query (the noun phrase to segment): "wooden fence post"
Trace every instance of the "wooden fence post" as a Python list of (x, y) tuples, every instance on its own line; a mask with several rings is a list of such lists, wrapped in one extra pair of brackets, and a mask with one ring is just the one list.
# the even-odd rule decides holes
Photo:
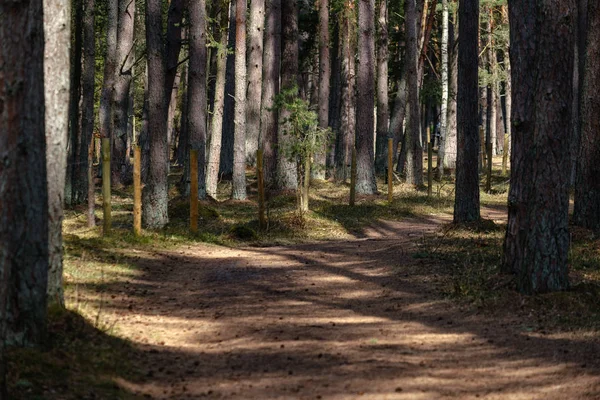
[(134, 168), (133, 175), (134, 183), (134, 208), (133, 212), (134, 222), (134, 234), (137, 236), (141, 235), (142, 210), (141, 209), (141, 151), (140, 147), (136, 145), (134, 148)]
[(393, 199), (393, 138), (388, 138), (388, 156), (387, 169), (388, 177), (387, 175), (388, 185), (388, 202), (392, 203)]
[(103, 206), (103, 235), (109, 235), (111, 232), (112, 221), (111, 220), (111, 183), (110, 179), (111, 175), (111, 169), (110, 138), (102, 138), (102, 184)]
[(263, 158), (263, 150), (258, 148), (257, 153), (257, 176), (258, 190), (259, 222), (259, 226), (261, 230), (265, 230), (267, 227), (267, 223), (265, 215), (265, 194), (264, 181)]
[(191, 150), (190, 153), (190, 221), (190, 229), (193, 234), (198, 232), (198, 150)]
[(349, 205), (354, 207), (355, 203), (356, 186), (357, 170), (357, 162), (356, 157), (357, 159), (356, 149), (354, 146), (352, 149), (351, 173), (350, 201)]

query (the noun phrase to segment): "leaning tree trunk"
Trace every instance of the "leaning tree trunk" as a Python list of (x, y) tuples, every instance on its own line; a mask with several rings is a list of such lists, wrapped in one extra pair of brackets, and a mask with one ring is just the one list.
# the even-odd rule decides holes
[(407, 70), (408, 116), (408, 121), (405, 134), (404, 147), (406, 150), (406, 167), (405, 169), (406, 181), (416, 186), (420, 186), (423, 184), (422, 161), (423, 156), (422, 151), (420, 124), (419, 89), (419, 81), (417, 68), (419, 55), (418, 50), (417, 25), (418, 14), (416, 8), (415, 0), (406, 0), (406, 27), (407, 45), (406, 56)]
[(388, 81), (388, 63), (389, 53), (388, 49), (389, 43), (387, 23), (388, 25), (388, 19), (387, 0), (379, 0), (377, 21), (378, 19), (377, 58), (377, 115), (376, 146), (375, 168), (377, 174), (383, 174), (387, 165), (387, 148), (389, 133), (389, 128)]
[(190, 24), (189, 33), (189, 57), (188, 82), (187, 119), (190, 150), (198, 151), (198, 197), (203, 200), (206, 196), (205, 176), (206, 144), (206, 112), (207, 108), (206, 73), (207, 58), (206, 15), (206, 5), (205, 0), (198, 0), (190, 3), (189, 10), (189, 20)]
[[(323, 129), (327, 129), (329, 125), (330, 84), (331, 76), (330, 42), (329, 27), (329, 0), (319, 0), (319, 78), (318, 101), (318, 117), (319, 127)], [(326, 162), (327, 144), (324, 144), (323, 148), (314, 155), (314, 160), (312, 173), (312, 177), (316, 179), (325, 179), (326, 174)]]
[(246, 193), (246, 179), (245, 175), (246, 159), (246, 152), (245, 148), (246, 140), (246, 95), (247, 79), (246, 56), (246, 22), (247, 0), (236, 0), (236, 44), (235, 49), (237, 56), (235, 60), (235, 100), (234, 121), (235, 125), (234, 138), (234, 157), (233, 174), (232, 199), (237, 200), (245, 200), (247, 196)]
[[(46, 164), (46, 142), (44, 124), (44, 37), (42, 0), (32, 0), (25, 2), (0, 2), (0, 14), (2, 18), (0, 25), (0, 81), (0, 139), (0, 219), (0, 336), (0, 355), (4, 356), (4, 345), (39, 345), (46, 339), (46, 321), (49, 254), (49, 217), (48, 186)], [(65, 65), (51, 64), (48, 70), (57, 76), (68, 71), (68, 45), (59, 49), (51, 41), (49, 50), (58, 50)], [(54, 4), (54, 8), (68, 17), (68, 5)], [(56, 32), (58, 26), (48, 25), (48, 32)], [(63, 86), (61, 96), (68, 96), (69, 90)], [(68, 18), (64, 23), (65, 29), (69, 26)]]
[(358, 61), (357, 76), (356, 127), (355, 140), (357, 156), (357, 163), (356, 192), (360, 194), (372, 194), (377, 193), (377, 189), (374, 165), (374, 120), (375, 80), (374, 73), (375, 69), (374, 28), (374, 0), (359, 1), (358, 10)]
[(504, 246), (504, 269), (516, 273), (518, 289), (523, 293), (531, 294), (567, 289), (569, 285), (568, 274), (569, 231), (568, 220), (570, 168), (570, 141), (572, 137), (571, 123), (573, 90), (572, 80), (574, 64), (575, 0), (531, 0), (509, 3), (510, 23), (511, 61), (513, 84), (513, 151), (511, 157), (511, 185), (508, 204), (509, 217)]
[(275, 174), (278, 156), (277, 152), (278, 142), (278, 112), (275, 108), (274, 99), (279, 92), (280, 84), (281, 40), (281, 0), (267, 0), (264, 42), (263, 65), (263, 74), (261, 104), (261, 135), (259, 139), (259, 148), (263, 148), (264, 158), (264, 167), (265, 183), (268, 187), (272, 187), (275, 183), (276, 178)]
[(573, 217), (575, 224), (600, 232), (600, 165), (598, 161), (598, 155), (600, 155), (600, 121), (598, 117), (600, 110), (600, 72), (597, 67), (600, 60), (600, 43), (597, 39), (600, 34), (600, 5), (596, 2), (590, 2), (588, 12), (588, 38), (582, 89), (581, 101), (581, 135), (575, 189), (575, 205)]
[[(282, 1), (282, 48), (281, 71), (281, 86), (282, 90), (289, 90), (294, 87), (298, 87), (299, 59), (298, 30), (298, 6), (296, 1), (286, 1)], [(277, 168), (277, 185), (280, 190), (296, 190), (297, 186), (297, 172), (296, 163), (289, 160), (288, 155), (282, 151), (278, 152)], [(278, 141), (280, 148), (286, 148), (290, 146), (290, 138), (280, 126), (278, 134)], [(281, 120), (286, 120), (289, 116), (289, 112), (285, 110), (281, 110)]]
[(111, 163), (112, 171), (111, 184), (117, 188), (130, 182), (132, 172), (129, 158), (127, 152), (130, 89), (133, 75), (132, 70), (135, 61), (134, 40), (135, 0), (119, 0), (119, 16), (117, 50), (117, 64), (113, 100), (114, 133), (112, 147)]
[(162, 2), (158, 0), (146, 0), (146, 41), (148, 72), (148, 136), (149, 144), (148, 173), (147, 180), (143, 193), (143, 219), (149, 229), (162, 229), (168, 222), (168, 173), (169, 163), (167, 137), (167, 120), (166, 105), (164, 49), (162, 34)]
[(256, 161), (256, 152), (258, 148), (260, 129), (261, 102), (257, 99), (261, 99), (262, 87), (263, 57), (263, 37), (265, 17), (265, 0), (251, 0), (250, 5), (248, 28), (248, 43), (250, 47), (248, 55), (248, 83), (247, 98), (251, 100), (246, 103), (246, 159), (250, 164), (254, 165)]

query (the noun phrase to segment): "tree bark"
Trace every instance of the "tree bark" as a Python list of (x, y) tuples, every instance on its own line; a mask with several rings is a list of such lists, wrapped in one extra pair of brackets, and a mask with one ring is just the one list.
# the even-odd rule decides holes
[(149, 150), (149, 164), (147, 181), (143, 193), (143, 219), (147, 227), (151, 229), (162, 229), (168, 222), (168, 171), (169, 165), (167, 135), (167, 122), (166, 103), (164, 50), (162, 32), (162, 4), (160, 0), (146, 0), (146, 40), (148, 71), (148, 128)]
[(447, 132), (444, 145), (444, 160), (443, 164), (444, 170), (451, 171), (455, 171), (458, 150), (457, 145), (457, 103), (458, 81), (458, 51), (457, 40), (455, 39), (456, 23), (449, 23), (449, 48), (450, 52), (449, 57), (449, 96), (447, 114)]
[(377, 121), (375, 168), (377, 174), (384, 174), (387, 164), (387, 145), (389, 134), (389, 128), (388, 81), (388, 65), (389, 53), (388, 48), (389, 44), (388, 31), (388, 19), (387, 0), (379, 0), (377, 21), (378, 19), (377, 62)]
[[(40, 345), (45, 338), (49, 257), (49, 212), (44, 111), (44, 33), (42, 0), (32, 0), (27, 2), (0, 2), (0, 14), (2, 18), (0, 25), (0, 115), (0, 195), (0, 328), (1, 339), (0, 350), (3, 354), (4, 345)], [(66, 61), (59, 73), (68, 72), (68, 47), (59, 50)], [(68, 16), (68, 6), (61, 5), (58, 11)], [(68, 98), (68, 88), (64, 88), (59, 94)], [(48, 26), (50, 33), (56, 28)], [(70, 25), (67, 21), (64, 30)]]
[(575, 26), (576, 7), (575, 0), (529, 0), (509, 3), (512, 80), (513, 84), (513, 106), (512, 110), (513, 150), (511, 157), (511, 184), (508, 203), (509, 217), (504, 246), (503, 269), (516, 273), (518, 289), (523, 293), (529, 294), (568, 289), (569, 285), (567, 264), (569, 248), (568, 208), (569, 203), (570, 153), (572, 102), (573, 93), (572, 80), (574, 64)]
[[(298, 29), (298, 6), (296, 1), (282, 1), (282, 53), (281, 66), (281, 86), (282, 90), (288, 90), (294, 87), (298, 88), (299, 60)], [(277, 185), (280, 190), (296, 190), (297, 186), (297, 170), (295, 162), (290, 161), (284, 152), (279, 152), (277, 164)], [(289, 136), (284, 134), (284, 130), (280, 126), (278, 134), (278, 142), (280, 147), (286, 147), (290, 140)], [(281, 120), (285, 120), (289, 115), (289, 111), (281, 110)]]
[(235, 126), (234, 122), (235, 100), (235, 58), (238, 56), (231, 50), (235, 49), (236, 33), (235, 22), (236, 24), (236, 9), (235, 4), (233, 1), (230, 10), (228, 45), (230, 51), (227, 56), (226, 67), (225, 99), (223, 115), (223, 128), (219, 174), (229, 179), (233, 174), (234, 152), (234, 136)]
[(246, 56), (246, 22), (247, 0), (236, 0), (236, 53), (238, 56), (235, 61), (235, 104), (234, 121), (235, 125), (234, 142), (234, 157), (233, 174), (232, 199), (237, 200), (245, 200), (247, 196), (246, 193), (246, 180), (245, 176), (246, 158), (246, 95), (247, 79)]
[(114, 91), (117, 67), (117, 52), (118, 30), (119, 0), (106, 0), (107, 12), (106, 19), (107, 23), (106, 30), (106, 50), (104, 68), (103, 82), (100, 101), (99, 114), (99, 120), (100, 136), (104, 138), (112, 138), (113, 130), (113, 103)]
[(581, 98), (581, 133), (575, 189), (574, 221), (577, 225), (600, 232), (600, 165), (597, 158), (600, 153), (600, 122), (598, 118), (600, 111), (600, 72), (597, 67), (600, 60), (600, 44), (597, 39), (600, 32), (600, 5), (596, 2), (590, 2), (588, 12), (588, 35)]
[(358, 6), (358, 63), (356, 83), (357, 87), (356, 116), (356, 126), (355, 141), (357, 153), (357, 165), (356, 194), (377, 194), (377, 189), (374, 165), (374, 123), (375, 79), (374, 75), (375, 67), (374, 16), (375, 6), (374, 0), (360, 0)]
[(454, 219), (455, 223), (462, 223), (480, 220), (480, 203), (478, 158), (480, 141), (478, 126), (478, 45), (479, 19), (479, 0), (461, 0), (459, 9), (458, 74), (457, 122), (458, 122), (457, 140), (458, 144), (456, 174)]
[[(329, 29), (329, 0), (319, 0), (319, 77), (318, 100), (318, 117), (319, 127), (326, 130), (329, 126), (330, 85), (331, 75), (330, 40)], [(321, 150), (314, 155), (314, 160), (312, 172), (312, 177), (315, 179), (325, 180), (326, 166), (327, 144), (325, 144)]]
[(276, 171), (278, 155), (277, 153), (279, 128), (278, 117), (279, 113), (274, 107), (274, 98), (279, 93), (280, 85), (281, 43), (281, 0), (267, 0), (265, 27), (263, 62), (263, 76), (261, 102), (261, 136), (259, 140), (259, 147), (263, 148), (264, 158), (264, 173), (265, 183), (267, 187), (274, 187), (276, 178), (274, 171)]
[(119, 15), (117, 49), (116, 59), (117, 63), (113, 101), (114, 131), (112, 147), (111, 164), (112, 169), (111, 184), (116, 188), (132, 182), (132, 167), (127, 152), (130, 89), (133, 75), (132, 70), (135, 59), (134, 42), (135, 0), (119, 0)]
[(185, 5), (183, 0), (171, 0), (169, 7), (167, 21), (165, 63), (166, 61), (165, 86), (165, 90), (167, 105), (167, 134), (169, 150), (169, 156), (174, 142), (175, 120), (175, 115), (177, 107), (177, 101), (181, 76), (178, 72), (180, 54), (183, 41), (185, 37), (185, 31), (182, 27), (183, 15)]
[(438, 152), (437, 165), (439, 177), (443, 176), (444, 172), (445, 146), (447, 134), (448, 108), (449, 95), (448, 52), (448, 31), (449, 19), (448, 0), (442, 0), (442, 26), (441, 49), (441, 76), (442, 92), (441, 101), (440, 124), (440, 141), (438, 145)]
[(248, 43), (250, 47), (248, 55), (248, 83), (247, 98), (251, 100), (247, 102), (246, 119), (247, 119), (246, 128), (246, 160), (253, 166), (256, 162), (256, 152), (258, 148), (260, 129), (261, 102), (256, 99), (261, 99), (262, 91), (263, 55), (263, 37), (265, 18), (265, 0), (251, 0), (250, 5), (248, 35)]
[(206, 17), (206, 0), (198, 0), (190, 3), (189, 8), (189, 16), (190, 20), (189, 37), (190, 48), (189, 53), (188, 82), (187, 120), (190, 149), (198, 151), (198, 199), (206, 199), (206, 129), (207, 93), (206, 86), (207, 44), (206, 30), (207, 26)]

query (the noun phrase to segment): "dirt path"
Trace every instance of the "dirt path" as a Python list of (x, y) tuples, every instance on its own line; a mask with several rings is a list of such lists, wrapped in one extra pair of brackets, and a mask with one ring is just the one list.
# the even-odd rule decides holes
[(527, 331), (517, 317), (498, 320), (455, 305), (440, 298), (428, 282), (428, 275), (420, 273), (411, 253), (422, 234), (439, 228), (440, 218), (379, 223), (366, 231), (366, 238), (349, 241), (282, 247), (234, 249), (200, 245), (169, 252), (137, 253), (135, 263), (142, 273), (126, 285), (108, 288), (114, 298), (109, 306), (118, 317), (116, 324), (120, 333), (134, 341), (139, 350), (136, 360), (146, 377), (140, 382), (119, 381), (128, 391), (156, 399), (471, 399), (600, 399), (600, 364), (597, 360), (600, 348), (597, 343), (573, 338), (566, 334), (544, 335)]

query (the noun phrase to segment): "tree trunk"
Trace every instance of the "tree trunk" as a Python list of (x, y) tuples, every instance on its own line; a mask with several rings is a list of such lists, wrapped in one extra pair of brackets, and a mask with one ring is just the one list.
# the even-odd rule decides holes
[(206, 130), (207, 92), (206, 88), (207, 42), (206, 32), (207, 28), (206, 15), (206, 5), (205, 0), (198, 0), (190, 3), (189, 10), (189, 40), (190, 46), (189, 53), (188, 82), (187, 120), (190, 150), (196, 150), (198, 154), (198, 199), (206, 198), (205, 172), (206, 168)]
[(222, 176), (231, 177), (233, 172), (234, 142), (234, 134), (235, 126), (234, 122), (235, 92), (235, 61), (236, 55), (234, 51), (236, 38), (236, 30), (235, 26), (236, 20), (236, 8), (233, 2), (230, 11), (228, 45), (230, 51), (227, 56), (226, 67), (225, 99), (223, 115), (223, 129), (220, 160), (220, 169), (219, 174)]
[(573, 106), (573, 122), (572, 124), (574, 132), (573, 138), (571, 142), (571, 167), (572, 171), (571, 184), (576, 184), (576, 174), (582, 130), (581, 114), (584, 100), (582, 96), (585, 89), (583, 87), (585, 77), (586, 47), (588, 36), (588, 14), (589, 0), (577, 0), (577, 28), (576, 32), (577, 40), (575, 48), (575, 66), (573, 83), (574, 87)]
[(247, 79), (246, 56), (246, 22), (247, 0), (236, 0), (236, 52), (237, 56), (235, 62), (235, 104), (234, 121), (235, 125), (234, 142), (234, 157), (233, 174), (232, 199), (237, 200), (245, 200), (247, 196), (246, 193), (246, 180), (245, 176), (246, 158), (246, 97)]
[(275, 173), (277, 164), (278, 130), (279, 126), (278, 119), (278, 112), (274, 107), (274, 98), (279, 93), (280, 85), (281, 41), (281, 0), (267, 0), (264, 42), (263, 65), (263, 74), (261, 104), (261, 134), (259, 147), (263, 149), (264, 157), (264, 173), (265, 185), (268, 187), (273, 187), (276, 179)]
[(210, 140), (208, 151), (207, 167), (206, 186), (207, 195), (213, 199), (217, 199), (217, 189), (223, 127), (223, 112), (225, 97), (225, 87), (227, 52), (228, 31), (229, 23), (229, 0), (223, 2), (220, 19), (221, 23), (219, 43), (216, 55), (216, 72), (215, 89), (213, 111), (213, 116), (211, 121)]
[(374, 123), (375, 79), (374, 75), (375, 69), (374, 15), (375, 7), (374, 0), (360, 0), (358, 6), (358, 63), (356, 83), (357, 87), (355, 144), (357, 152), (357, 166), (356, 193), (363, 194), (377, 194), (377, 188), (374, 167)]
[[(165, 94), (170, 95), (174, 87), (174, 83), (176, 79), (182, 43), (184, 36), (184, 31), (182, 28), (183, 15), (185, 4), (184, 0), (171, 0), (168, 12), (166, 38), (166, 53), (165, 58), (166, 62), (165, 83)], [(168, 102), (167, 107), (170, 107), (171, 101), (173, 97), (166, 98)]]
[(511, 185), (508, 204), (509, 217), (504, 246), (503, 269), (517, 273), (517, 288), (523, 293), (529, 294), (568, 289), (569, 285), (567, 264), (569, 248), (568, 212), (569, 198), (571, 119), (572, 110), (575, 24), (576, 7), (575, 0), (529, 0), (509, 3), (511, 56), (513, 91), (512, 121), (513, 125), (513, 151), (511, 157)]
[(106, 19), (107, 23), (106, 30), (106, 52), (104, 66), (103, 82), (100, 101), (99, 114), (100, 136), (104, 138), (111, 138), (113, 131), (113, 116), (112, 101), (114, 94), (114, 90), (117, 67), (117, 51), (118, 29), (118, 0), (106, 0), (107, 12)]
[(422, 162), (422, 149), (420, 123), (419, 90), (419, 82), (417, 70), (419, 54), (418, 49), (417, 26), (418, 14), (416, 8), (415, 0), (406, 0), (406, 30), (407, 44), (406, 55), (407, 71), (408, 115), (408, 120), (404, 144), (406, 151), (406, 164), (405, 173), (407, 182), (417, 186), (423, 185)]
[(448, 0), (442, 0), (442, 26), (441, 49), (441, 74), (442, 94), (441, 101), (440, 124), (440, 141), (438, 145), (438, 152), (437, 165), (439, 177), (443, 177), (444, 171), (445, 146), (447, 135), (448, 107), (449, 95), (448, 52), (448, 29), (449, 19)]
[[(2, 160), (0, 164), (0, 246), (0, 328), (1, 339), (0, 350), (3, 354), (4, 345), (38, 345), (45, 340), (49, 254), (49, 229), (55, 235), (54, 228), (49, 228), (49, 211), (44, 112), (44, 33), (42, 0), (33, 0), (26, 2), (0, 2), (0, 14), (2, 18), (0, 25), (0, 102), (2, 109), (0, 113), (0, 152)], [(52, 74), (58, 77), (62, 72), (68, 74), (68, 46), (58, 48), (51, 43), (48, 50), (60, 50), (60, 60), (65, 60), (63, 66), (53, 65)], [(54, 4), (55, 10), (69, 18), (68, 6)], [(63, 87), (59, 94), (68, 98), (69, 90)], [(49, 34), (57, 28), (53, 25), (48, 27)], [(60, 113), (66, 120), (67, 109)], [(64, 21), (63, 30), (71, 25)], [(60, 186), (61, 197), (65, 186)], [(52, 126), (50, 132), (58, 132)], [(52, 246), (59, 245), (53, 239)]]
[(458, 81), (458, 51), (457, 40), (455, 39), (456, 23), (449, 23), (449, 48), (450, 52), (449, 57), (449, 95), (447, 115), (447, 131), (444, 146), (444, 161), (443, 165), (445, 171), (455, 171), (458, 150), (457, 145), (457, 103)]
[(479, 0), (462, 0), (459, 6), (459, 23), (458, 64), (458, 83), (457, 116), (458, 127), (457, 136), (458, 145), (456, 171), (454, 222), (461, 223), (475, 221), (480, 219), (480, 211), (479, 172), (478, 163), (480, 142), (478, 124), (478, 43), (479, 21)]
[[(294, 87), (298, 87), (299, 59), (298, 30), (298, 6), (296, 1), (282, 1), (282, 48), (281, 71), (281, 86), (282, 90), (288, 90)], [(277, 164), (277, 184), (279, 189), (284, 190), (296, 190), (297, 186), (297, 172), (296, 163), (289, 160), (287, 155), (283, 152), (279, 152)], [(280, 148), (284, 148), (289, 147), (290, 138), (280, 126), (278, 134), (278, 141)], [(287, 119), (289, 115), (289, 111), (281, 110), (281, 120)]]
[(168, 171), (169, 165), (167, 135), (167, 122), (166, 103), (164, 50), (162, 34), (162, 4), (160, 0), (146, 0), (146, 40), (148, 71), (148, 129), (149, 151), (149, 165), (147, 181), (143, 193), (143, 219), (149, 229), (162, 229), (168, 222)]
[[(319, 127), (326, 130), (329, 126), (330, 85), (331, 75), (330, 40), (329, 29), (329, 0), (319, 0), (318, 10), (319, 14), (319, 77), (318, 100), (318, 117)], [(327, 145), (325, 144), (321, 150), (314, 155), (314, 160), (312, 172), (312, 177), (315, 179), (325, 180), (326, 166)]]
[(598, 118), (600, 111), (600, 72), (597, 67), (600, 60), (600, 44), (597, 39), (600, 32), (600, 5), (596, 2), (590, 2), (588, 12), (588, 38), (585, 61), (581, 99), (581, 135), (575, 189), (575, 205), (573, 217), (575, 224), (600, 232), (600, 165), (597, 159), (600, 152), (600, 122)]
[(375, 168), (377, 174), (384, 174), (387, 164), (387, 145), (389, 134), (389, 127), (388, 84), (388, 65), (389, 53), (388, 48), (389, 44), (388, 31), (388, 19), (387, 0), (379, 0), (378, 13), (377, 67), (377, 122), (376, 145)]
[(127, 152), (127, 148), (129, 113), (129, 103), (131, 84), (133, 75), (132, 70), (135, 59), (134, 42), (135, 0), (119, 0), (119, 15), (117, 49), (117, 65), (113, 100), (114, 130), (111, 161), (112, 167), (111, 184), (116, 187), (120, 187), (132, 181), (132, 168)]
[(247, 119), (246, 128), (246, 159), (250, 165), (254, 165), (256, 161), (256, 152), (258, 148), (260, 133), (260, 127), (261, 103), (256, 99), (261, 99), (262, 89), (263, 55), (263, 37), (265, 18), (265, 0), (251, 0), (250, 4), (248, 36), (249, 49), (248, 60), (248, 83), (247, 98), (251, 100), (247, 102), (246, 119)]

